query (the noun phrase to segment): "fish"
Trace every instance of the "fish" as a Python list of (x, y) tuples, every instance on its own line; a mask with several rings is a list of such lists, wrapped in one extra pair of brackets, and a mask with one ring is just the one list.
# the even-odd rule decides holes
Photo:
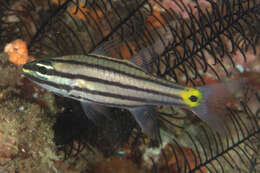
[(84, 55), (69, 55), (57, 57), (49, 57), (35, 60), (24, 65), (22, 69), (23, 75), (41, 87), (46, 89), (58, 95), (80, 101), (85, 113), (92, 121), (97, 122), (105, 116), (109, 116), (107, 112), (107, 108), (112, 107), (121, 108), (129, 110), (141, 128), (143, 132), (149, 136), (152, 140), (160, 141), (160, 134), (157, 119), (159, 115), (156, 106), (175, 106), (189, 110), (218, 132), (222, 133), (225, 129), (224, 125), (227, 118), (225, 115), (227, 110), (226, 107), (227, 102), (234, 97), (233, 95), (245, 87), (247, 80), (246, 78), (241, 78), (231, 81), (197, 87), (189, 87), (180, 85), (172, 81), (161, 78), (154, 75), (145, 70), (142, 66), (138, 65), (135, 60), (128, 60), (118, 59), (108, 56), (103, 52), (98, 51)]

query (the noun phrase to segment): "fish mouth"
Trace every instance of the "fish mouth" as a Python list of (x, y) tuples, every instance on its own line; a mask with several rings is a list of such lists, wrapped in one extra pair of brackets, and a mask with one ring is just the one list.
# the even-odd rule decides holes
[(23, 66), (22, 70), (22, 74), (26, 76), (28, 76), (31, 72), (31, 70), (30, 69)]
[(25, 76), (27, 74), (32, 70), (26, 69), (28, 68), (24, 68), (23, 67), (22, 72)]
[(22, 70), (22, 75), (26, 76), (24, 77), (30, 78), (32, 76), (32, 72), (30, 63), (26, 63), (28, 64), (24, 64)]
[(29, 63), (24, 64), (22, 70), (22, 71), (24, 74), (32, 72), (34, 65), (34, 63), (33, 62), (29, 62)]

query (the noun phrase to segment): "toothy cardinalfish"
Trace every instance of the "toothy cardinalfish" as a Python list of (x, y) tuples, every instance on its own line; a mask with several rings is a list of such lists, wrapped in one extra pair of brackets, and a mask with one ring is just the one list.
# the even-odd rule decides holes
[(228, 100), (233, 97), (233, 93), (239, 91), (246, 83), (245, 79), (234, 80), (229, 82), (203, 86), (195, 88), (182, 86), (170, 81), (154, 76), (141, 67), (129, 60), (114, 59), (99, 52), (86, 55), (75, 55), (47, 58), (41, 59), (28, 63), (23, 66), (23, 74), (28, 78), (40, 86), (59, 95), (80, 101), (87, 116), (91, 119), (95, 121), (102, 115), (106, 115), (104, 107), (106, 106), (123, 108), (129, 110), (132, 114), (145, 133), (155, 140), (159, 139), (159, 132), (157, 124), (157, 116), (154, 106), (159, 105), (168, 105), (177, 106), (188, 109), (197, 115), (201, 119), (207, 123), (213, 128), (220, 132), (223, 131), (224, 116), (226, 109), (225, 107)]

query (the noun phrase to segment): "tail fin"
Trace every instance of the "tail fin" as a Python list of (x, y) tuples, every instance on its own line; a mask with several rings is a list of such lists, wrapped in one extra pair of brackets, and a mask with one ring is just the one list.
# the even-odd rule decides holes
[(228, 117), (228, 112), (227, 105), (235, 99), (236, 99), (236, 95), (242, 92), (245, 87), (248, 87), (247, 83), (249, 79), (245, 78), (242, 78), (228, 82), (205, 86), (197, 88), (203, 93), (203, 98), (199, 106), (192, 108), (192, 111), (201, 119), (207, 123), (214, 129), (218, 132), (223, 135), (226, 134), (227, 126), (230, 121), (230, 117)]

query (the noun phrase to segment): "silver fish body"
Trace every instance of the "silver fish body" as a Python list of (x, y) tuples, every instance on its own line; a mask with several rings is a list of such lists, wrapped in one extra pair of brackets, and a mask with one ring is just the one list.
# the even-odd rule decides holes
[[(33, 65), (35, 69), (29, 73), (23, 73), (39, 85), (57, 94), (84, 102), (92, 102), (102, 104), (109, 106), (122, 107), (133, 107), (151, 105), (177, 105), (186, 106), (180, 94), (185, 88), (172, 82), (159, 78), (147, 73), (142, 69), (136, 65), (126, 60), (119, 60), (99, 55), (91, 54), (86, 56), (82, 55), (66, 56), (55, 58), (51, 58), (35, 61), (24, 66), (23, 71), (30, 70)], [(48, 70), (40, 70), (44, 68)], [(41, 72), (47, 72), (45, 74)]]

